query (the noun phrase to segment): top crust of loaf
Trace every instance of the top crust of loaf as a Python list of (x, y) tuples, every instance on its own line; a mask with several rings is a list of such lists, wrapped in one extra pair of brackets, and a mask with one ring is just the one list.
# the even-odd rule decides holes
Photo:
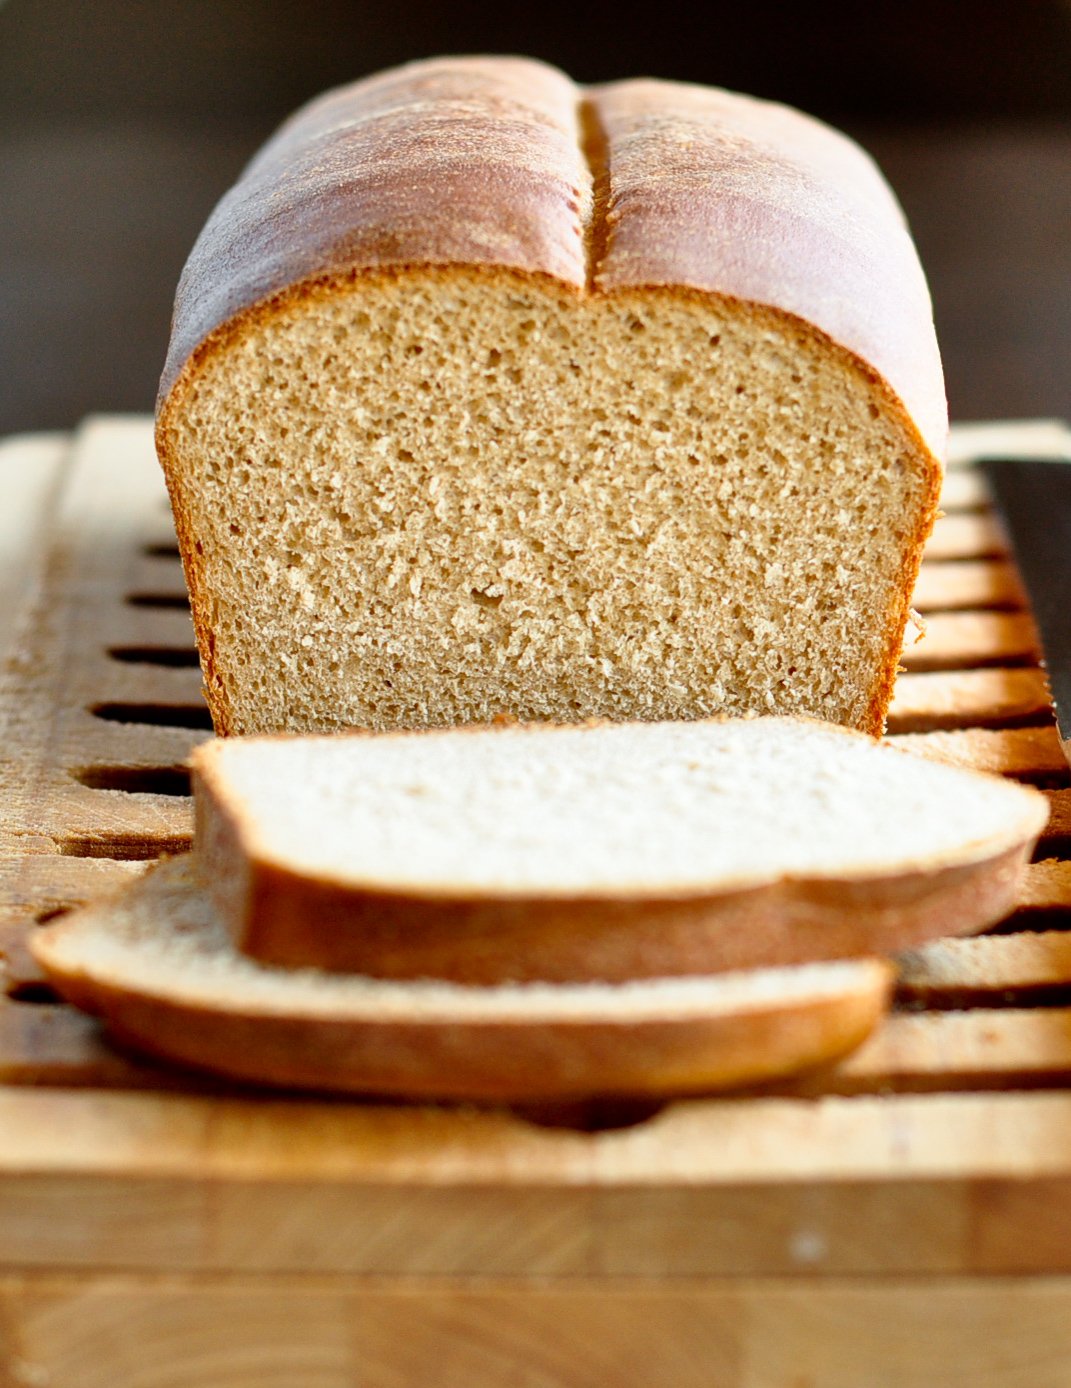
[(183, 374), (240, 316), (313, 284), (363, 274), (454, 264), (547, 276), (578, 296), (659, 285), (765, 305), (813, 325), (885, 382), (911, 427), (934, 459), (943, 454), (948, 426), (943, 384), (926, 282), (897, 203), (872, 161), (846, 137), (791, 109), (709, 88), (645, 79), (581, 89), (555, 69), (521, 58), (475, 57), (421, 61), (338, 89), (300, 110), (261, 151), (213, 213), (192, 252), (179, 285), (170, 348), (160, 388), (161, 424)]

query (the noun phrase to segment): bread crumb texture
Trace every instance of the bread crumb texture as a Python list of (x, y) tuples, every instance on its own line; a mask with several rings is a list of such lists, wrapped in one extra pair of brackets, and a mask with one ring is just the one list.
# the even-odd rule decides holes
[(649, 895), (653, 898), (712, 893), (782, 879), (867, 879), (985, 860), (1040, 832), (1048, 811), (1043, 797), (1031, 788), (933, 762), (843, 731), (793, 719), (742, 719), (710, 722), (463, 730), (387, 737), (227, 739), (213, 744), (209, 784), (243, 828), (247, 850), (312, 878), (396, 891), (420, 890), (451, 896)]
[(799, 712), (872, 730), (906, 611), (904, 595), (932, 509), (933, 461), (882, 386), (840, 349), (793, 317), (750, 303), (665, 289), (579, 294), (540, 276), (461, 266), (362, 276), (289, 294), (233, 323), (188, 372), (165, 422), (169, 477), (180, 527), (197, 540), (188, 562), (202, 634), (209, 699), (226, 732), (441, 726), (494, 719), (692, 719), (716, 713)]

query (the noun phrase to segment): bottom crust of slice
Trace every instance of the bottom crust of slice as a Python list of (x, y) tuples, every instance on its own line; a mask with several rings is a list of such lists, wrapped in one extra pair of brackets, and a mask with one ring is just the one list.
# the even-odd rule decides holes
[(519, 1101), (610, 1095), (656, 1096), (711, 1091), (775, 1078), (837, 1058), (863, 1041), (884, 1014), (894, 977), (890, 964), (872, 959), (777, 970), (604, 985), (535, 985), (475, 987), (425, 982), (401, 983), (263, 966), (236, 954), (199, 883), (191, 860), (184, 857), (152, 869), (120, 895), (71, 915), (33, 935), (32, 952), (57, 988), (73, 1004), (101, 1017), (113, 1037), (146, 1053), (244, 1081), (326, 1092), (395, 1094), (412, 1098)]
[(232, 938), (242, 953), (267, 964), (290, 968), (307, 967), (394, 980), (437, 979), (467, 985), (606, 982), (789, 966), (897, 953), (942, 937), (974, 934), (993, 926), (1014, 911), (1033, 838), (982, 860), (886, 876), (830, 881), (796, 878), (688, 898), (616, 898), (447, 900), (371, 892), (309, 879), (270, 862), (252, 862), (246, 927)]

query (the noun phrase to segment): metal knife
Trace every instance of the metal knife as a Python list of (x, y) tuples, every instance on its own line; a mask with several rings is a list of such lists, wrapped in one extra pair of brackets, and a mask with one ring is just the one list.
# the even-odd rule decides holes
[(1071, 461), (994, 458), (980, 458), (978, 466), (988, 482), (992, 496), (1013, 547), (1014, 558), (1026, 590), (1041, 640), (1045, 667), (1056, 714), (1058, 734), (1066, 758), (1071, 764)]

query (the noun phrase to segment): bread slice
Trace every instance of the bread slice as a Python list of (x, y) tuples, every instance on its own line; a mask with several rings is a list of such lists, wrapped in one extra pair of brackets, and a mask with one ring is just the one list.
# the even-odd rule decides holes
[(222, 740), (203, 745), (193, 756), (197, 850), (207, 887), (238, 948), (265, 961), (401, 978), (432, 977), (464, 982), (620, 980), (757, 967), (895, 951), (940, 935), (976, 931), (1002, 918), (1014, 904), (1020, 874), (1048, 814), (1047, 800), (1032, 788), (926, 761), (842, 729), (796, 718), (677, 723), (491, 727), (400, 734)]
[(581, 88), (545, 64), (512, 58), (450, 58), (413, 64), (329, 93), (299, 112), (259, 154), (212, 215), (182, 275), (158, 407), (157, 443), (172, 495), (210, 707), (219, 733), (445, 726), (490, 720), (691, 719), (719, 712), (804, 713), (880, 733), (895, 674), (913, 582), (937, 502), (948, 419), (926, 284), (898, 205), (871, 160), (845, 137), (796, 111), (722, 91), (648, 79)]
[(319, 1090), (380, 1092), (432, 1098), (522, 1100), (608, 1094), (658, 1094), (713, 1089), (772, 1078), (837, 1057), (863, 1040), (883, 1014), (892, 981), (889, 965), (873, 960), (700, 978), (607, 985), (533, 985), (475, 988), (439, 983), (402, 983), (265, 967), (235, 953), (188, 857), (152, 869), (113, 901), (87, 908), (33, 934), (32, 953), (58, 989), (76, 1005), (101, 1016), (115, 1038), (155, 1055), (244, 1080)]

